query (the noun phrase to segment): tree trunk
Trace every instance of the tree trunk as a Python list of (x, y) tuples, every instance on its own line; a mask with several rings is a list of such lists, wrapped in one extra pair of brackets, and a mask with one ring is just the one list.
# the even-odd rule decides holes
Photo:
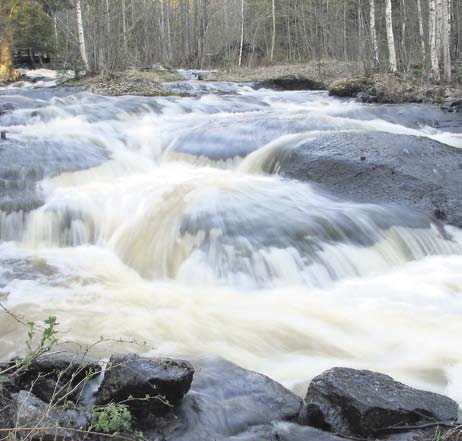
[(379, 51), (377, 37), (376, 29), (375, 12), (375, 0), (370, 0), (370, 31), (372, 43), (374, 68), (378, 69), (380, 64), (379, 59)]
[(123, 47), (126, 55), (128, 47), (127, 42), (127, 27), (126, 8), (126, 0), (122, 0), (122, 20), (123, 40)]
[(422, 9), (421, 0), (417, 0), (418, 17), (419, 25), (419, 36), (421, 43), (421, 52), (423, 68), (425, 71), (426, 67), (426, 53), (425, 38), (423, 22), (423, 16)]
[(393, 30), (393, 26), (392, 7), (391, 0), (386, 0), (386, 26), (387, 38), (389, 54), (389, 70), (393, 73), (397, 72), (397, 66), (395, 45), (394, 38)]
[(434, 81), (439, 82), (440, 80), (440, 73), (439, 66), (438, 51), (436, 35), (436, 7), (435, 0), (429, 0), (429, 33), (430, 49), (430, 53), (432, 76)]
[(241, 0), (241, 36), (240, 40), (239, 59), (239, 66), (243, 65), (242, 64), (243, 49), (244, 41), (244, 27), (245, 11), (245, 7), (244, 0)]
[(450, 17), (449, 0), (443, 0), (442, 9), (442, 36), (443, 58), (443, 65), (444, 77), (445, 81), (450, 82), (451, 80), (451, 64), (450, 41)]
[(442, 8), (443, 10), (442, 0), (436, 0), (435, 10), (436, 18), (436, 33), (435, 31), (436, 39), (436, 45), (439, 55), (441, 55), (442, 51)]
[(78, 29), (78, 37), (79, 41), (80, 53), (87, 74), (90, 70), (89, 64), (86, 51), (85, 36), (84, 32), (82, 15), (81, 4), (81, 0), (75, 0), (75, 5), (76, 17)]
[(272, 35), (271, 54), (271, 63), (273, 63), (274, 58), (274, 54), (276, 35), (276, 17), (275, 4), (275, 0), (272, 0)]

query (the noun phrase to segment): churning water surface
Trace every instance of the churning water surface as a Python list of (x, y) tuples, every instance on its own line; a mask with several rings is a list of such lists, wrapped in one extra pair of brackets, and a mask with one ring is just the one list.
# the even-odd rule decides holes
[[(370, 106), (330, 98), (323, 92), (279, 92), (253, 89), (247, 85), (188, 83), (188, 89), (199, 89), (202, 96), (159, 98), (103, 97), (68, 89), (3, 91), (0, 100), (14, 103), (17, 110), (0, 117), (0, 129), (8, 130), (8, 140), (2, 144), (0, 207), (0, 301), (10, 310), (32, 320), (42, 320), (51, 314), (58, 316), (63, 339), (89, 345), (100, 337), (146, 342), (146, 346), (129, 347), (141, 353), (186, 356), (210, 352), (274, 378), (302, 395), (311, 377), (332, 366), (347, 366), (384, 371), (407, 383), (448, 394), (462, 404), (462, 230), (419, 222), (419, 216), (394, 208), (346, 201), (306, 183), (265, 174), (262, 165), (283, 149), (290, 149), (325, 132), (374, 131), (429, 137), (462, 148), (462, 134), (430, 125), (441, 116), (439, 109), (422, 106)], [(7, 358), (20, 352), (25, 336), (18, 324), (5, 315), (0, 318), (0, 358)]]

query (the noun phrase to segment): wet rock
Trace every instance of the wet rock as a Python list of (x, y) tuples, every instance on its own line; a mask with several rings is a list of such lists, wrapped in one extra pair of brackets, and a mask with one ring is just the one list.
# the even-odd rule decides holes
[(58, 401), (64, 397), (68, 401), (78, 402), (86, 385), (97, 377), (101, 371), (100, 364), (79, 355), (61, 354), (54, 355), (44, 355), (32, 361), (25, 371), (19, 373), (15, 381), (17, 389), (28, 390), (34, 393), (38, 398), (47, 403)]
[(378, 98), (376, 94), (372, 90), (368, 90), (362, 91), (356, 94), (356, 98), (360, 100), (361, 102), (365, 103), (369, 103), (369, 104), (378, 102)]
[(299, 90), (321, 90), (325, 89), (325, 85), (318, 81), (309, 78), (293, 76), (294, 77), (283, 77), (279, 78), (260, 81), (255, 83), (255, 88), (262, 88), (280, 90), (294, 91)]
[(14, 411), (12, 398), (8, 387), (6, 387), (2, 382), (7, 380), (3, 377), (0, 377), (0, 429), (7, 429), (13, 427), (14, 423)]
[(21, 431), (17, 432), (18, 437), (27, 437), (27, 439), (39, 439), (45, 441), (50, 440), (71, 440), (80, 439), (76, 436), (76, 432), (70, 429), (84, 430), (87, 429), (89, 422), (89, 415), (83, 410), (66, 409), (62, 407), (51, 407), (28, 391), (20, 391), (13, 399), (15, 427), (19, 428), (24, 427), (37, 429), (32, 431)]
[[(103, 405), (112, 402), (119, 402), (127, 400), (132, 397), (127, 403), (133, 415), (141, 421), (153, 415), (163, 415), (174, 406), (178, 405), (190, 388), (194, 372), (192, 365), (186, 361), (163, 358), (153, 359), (140, 357), (136, 354), (120, 356), (111, 356), (101, 385), (96, 396), (96, 404)], [(144, 400), (147, 395), (150, 399)]]
[(331, 433), (322, 431), (316, 428), (303, 426), (297, 424), (284, 422), (285, 423), (276, 423), (273, 432), (273, 439), (279, 441), (343, 441), (346, 440)]
[(455, 98), (457, 99), (452, 99), (446, 100), (442, 106), (443, 109), (450, 112), (462, 112), (462, 99), (458, 98), (460, 99)]
[[(284, 152), (271, 164), (277, 164), (279, 173), (286, 177), (322, 184), (329, 191), (358, 202), (389, 204), (401, 206), (432, 217), (444, 218), (447, 222), (457, 226), (462, 226), (462, 195), (459, 190), (462, 186), (462, 149), (453, 148), (429, 138), (400, 135), (378, 132), (347, 132), (349, 133), (326, 134), (299, 144), (293, 148)], [(268, 172), (274, 172), (273, 167), (269, 163), (263, 167)], [(368, 160), (360, 160), (363, 156)]]
[[(103, 149), (92, 144), (69, 140), (63, 143), (52, 140), (37, 140), (33, 142), (26, 139), (20, 140), (8, 137), (0, 145), (0, 210), (6, 213), (19, 212), (26, 212), (36, 208), (43, 204), (43, 197), (37, 185), (44, 177), (53, 177), (63, 172), (79, 170), (99, 165), (108, 158), (107, 152)], [(3, 237), (4, 240), (17, 240), (19, 237)]]
[(194, 361), (196, 371), (190, 392), (186, 395), (181, 404), (175, 411), (176, 419), (169, 421), (160, 431), (157, 436), (163, 436), (168, 441), (180, 441), (240, 440), (247, 441), (271, 439), (273, 421), (282, 421), (293, 420), (297, 417), (302, 403), (301, 399), (276, 382), (263, 375), (243, 369), (231, 363), (219, 358), (206, 358)]
[(308, 389), (304, 406), (300, 413), (299, 422), (308, 425), (347, 436), (356, 436), (367, 437), (385, 433), (396, 428), (437, 421), (442, 422), (448, 422), (456, 419), (458, 415), (458, 406), (456, 402), (444, 396), (429, 392), (414, 389), (396, 381), (386, 375), (369, 371), (361, 371), (345, 368), (334, 368), (313, 379)]
[(8, 103), (0, 103), (0, 116), (13, 111), (17, 108), (13, 105), (15, 104), (10, 103), (6, 102)]

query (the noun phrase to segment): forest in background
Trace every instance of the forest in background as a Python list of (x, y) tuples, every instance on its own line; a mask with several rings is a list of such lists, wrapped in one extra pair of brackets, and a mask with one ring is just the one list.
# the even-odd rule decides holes
[(274, 64), (343, 61), (361, 63), (364, 72), (410, 72), (437, 81), (462, 82), (462, 2), (455, 0), (2, 0), (0, 7), (0, 64), (0, 73), (8, 70), (17, 51), (29, 52), (32, 64), (50, 56), (53, 65), (95, 72), (110, 72), (123, 70), (131, 67), (148, 68), (157, 63), (168, 66), (198, 68), (269, 65)]

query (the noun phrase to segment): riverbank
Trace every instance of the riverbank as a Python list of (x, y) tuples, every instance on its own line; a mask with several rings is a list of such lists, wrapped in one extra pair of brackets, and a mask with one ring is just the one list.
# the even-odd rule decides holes
[(144, 358), (134, 354), (111, 356), (107, 363), (99, 362), (89, 357), (87, 353), (76, 355), (58, 353), (53, 355), (45, 353), (27, 360), (13, 361), (0, 365), (0, 432), (30, 440), (58, 439), (72, 441), (108, 437), (127, 440), (206, 441), (213, 439), (219, 441), (340, 441), (344, 439), (356, 440), (419, 441), (457, 441), (462, 433), (462, 427), (457, 422), (459, 408), (456, 402), (445, 396), (412, 388), (396, 381), (391, 377), (376, 372), (336, 367), (320, 374), (311, 381), (304, 400), (268, 377), (241, 368), (223, 359), (212, 357), (204, 357), (191, 361), (162, 358)]
[(87, 76), (78, 79), (74, 79), (64, 82), (66, 86), (84, 87), (90, 92), (102, 95), (117, 96), (127, 95), (146, 96), (152, 97), (173, 95), (173, 93), (162, 87), (162, 83), (175, 81), (179, 81), (183, 78), (174, 70), (161, 69), (149, 71), (129, 70), (124, 72), (120, 72)]
[[(234, 68), (210, 74), (204, 78), (208, 81), (250, 82), (261, 83), (265, 86), (278, 88), (282, 83), (282, 88), (299, 85), (301, 89), (311, 88), (328, 90), (330, 95), (345, 98), (358, 98), (361, 102), (390, 104), (417, 103), (437, 104), (449, 110), (458, 111), (462, 110), (462, 87), (458, 85), (445, 86), (441, 85), (436, 85), (426, 80), (419, 74), (378, 74), (364, 75), (362, 65), (358, 63), (325, 63), (321, 62), (301, 65), (270, 66), (251, 69), (247, 68)], [(315, 87), (308, 87), (311, 83)]]
[[(320, 62), (295, 65), (266, 66), (254, 68), (234, 68), (212, 71), (203, 71), (193, 78), (207, 82), (220, 82), (253, 83), (258, 87), (280, 90), (328, 90), (330, 95), (345, 98), (355, 98), (366, 103), (398, 104), (407, 103), (419, 103), (436, 104), (449, 111), (462, 111), (462, 87), (458, 85), (445, 86), (432, 84), (419, 74), (372, 74), (364, 77), (362, 65), (358, 63), (334, 63)], [(69, 80), (64, 85), (84, 87), (94, 93), (114, 96), (127, 95), (150, 96), (166, 96), (178, 94), (172, 90), (163, 86), (163, 83), (181, 82), (184, 78), (178, 71), (162, 69), (147, 71), (131, 70), (123, 72), (92, 76)]]

